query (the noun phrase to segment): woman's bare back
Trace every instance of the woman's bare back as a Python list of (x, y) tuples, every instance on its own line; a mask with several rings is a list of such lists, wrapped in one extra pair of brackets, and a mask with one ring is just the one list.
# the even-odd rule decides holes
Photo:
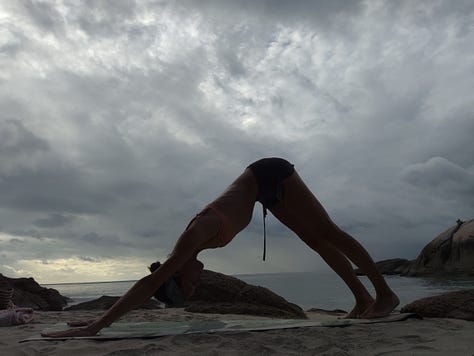
[(254, 206), (256, 201), (257, 191), (257, 184), (252, 172), (247, 168), (238, 178), (225, 189), (225, 191), (210, 204), (216, 208), (229, 219), (236, 233), (240, 231), (250, 223), (252, 216)]

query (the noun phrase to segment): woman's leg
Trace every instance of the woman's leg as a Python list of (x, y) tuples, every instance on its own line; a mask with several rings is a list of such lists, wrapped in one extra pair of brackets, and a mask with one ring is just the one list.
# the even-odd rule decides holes
[[(389, 314), (398, 305), (399, 301), (397, 297), (387, 284), (385, 280), (378, 270), (373, 260), (363, 246), (352, 237), (334, 224), (325, 210), (316, 198), (306, 186), (296, 172), (283, 182), (285, 191), (283, 201), (278, 204), (276, 208), (284, 209), (292, 215), (295, 220), (308, 231), (307, 237), (313, 243), (322, 238), (327, 244), (331, 245), (342, 253), (363, 271), (371, 281), (377, 293), (375, 302), (360, 316), (368, 318), (381, 317)], [(331, 261), (330, 266), (337, 265), (341, 262), (332, 258), (330, 254), (327, 258)], [(347, 279), (358, 278), (345, 275), (343, 279)], [(365, 297), (356, 295), (356, 299)]]
[(300, 222), (287, 209), (280, 204), (270, 209), (272, 214), (297, 234), (306, 244), (320, 255), (324, 260), (343, 280), (352, 292), (356, 300), (356, 304), (352, 310), (347, 314), (346, 318), (357, 318), (373, 304), (374, 300), (370, 294), (357, 277), (349, 261), (343, 254), (322, 238), (308, 232)]

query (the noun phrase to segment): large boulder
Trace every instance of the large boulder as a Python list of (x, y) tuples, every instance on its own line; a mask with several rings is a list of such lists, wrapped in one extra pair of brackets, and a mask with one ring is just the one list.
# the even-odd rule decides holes
[(401, 310), (402, 313), (416, 313), (422, 316), (428, 317), (449, 318), (461, 319), (465, 320), (474, 321), (474, 289), (446, 293), (436, 296), (428, 297), (417, 300), (405, 306)]
[(13, 304), (20, 307), (28, 307), (36, 310), (51, 311), (56, 311), (61, 310), (67, 305), (68, 299), (60, 294), (57, 290), (50, 288), (45, 288), (41, 286), (32, 278), (10, 278), (0, 274), (0, 283), (10, 285), (14, 290), (12, 298)]
[(456, 224), (439, 235), (427, 245), (423, 249), (415, 261), (411, 263), (402, 271), (402, 275), (410, 276), (443, 275), (474, 275), (474, 220), (464, 222), (459, 219)]
[(189, 305), (185, 309), (186, 311), (208, 313), (233, 314), (243, 314), (283, 318), (298, 318), (305, 319), (307, 317), (303, 310), (298, 306), (285, 300), (285, 299), (266, 288), (259, 286), (253, 286), (237, 278), (208, 270), (204, 270), (201, 276), (200, 282), (192, 297), (187, 301)]

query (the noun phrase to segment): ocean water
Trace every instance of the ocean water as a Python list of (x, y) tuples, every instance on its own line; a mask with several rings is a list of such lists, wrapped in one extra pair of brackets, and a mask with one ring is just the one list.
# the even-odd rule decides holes
[[(266, 287), (293, 303), (297, 304), (305, 310), (313, 308), (350, 310), (355, 302), (350, 291), (338, 276), (330, 272), (296, 272), (294, 273), (257, 274), (236, 275), (236, 277), (250, 284)], [(398, 295), (401, 301), (400, 307), (417, 299), (455, 290), (474, 288), (474, 277), (458, 278), (422, 278), (391, 276), (385, 276), (387, 282)], [(116, 296), (123, 295), (136, 281), (117, 281), (115, 282), (77, 283), (59, 284), (50, 284), (45, 286), (56, 289), (63, 295), (72, 299), (70, 305), (94, 299), (103, 295)], [(373, 293), (373, 290), (370, 283), (366, 277), (360, 277), (363, 284)]]

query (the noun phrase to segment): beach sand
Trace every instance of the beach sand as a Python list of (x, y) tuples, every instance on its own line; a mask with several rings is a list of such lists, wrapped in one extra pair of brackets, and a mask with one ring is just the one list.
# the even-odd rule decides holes
[[(451, 355), (474, 356), (474, 322), (450, 319), (426, 318), (422, 320), (414, 319), (392, 323), (354, 325), (342, 328), (316, 327), (254, 332), (243, 332), (228, 334), (203, 334), (168, 336), (152, 339), (142, 339), (107, 341), (77, 340), (57, 341), (34, 341), (19, 343), (19, 341), (39, 334), (44, 329), (54, 323), (95, 318), (102, 313), (95, 311), (69, 311), (65, 312), (37, 312), (33, 322), (25, 325), (0, 328), (0, 354), (8, 356), (19, 355), (115, 355), (219, 355), (381, 355)], [(137, 322), (165, 320), (171, 321), (188, 320), (229, 319), (259, 319), (251, 316), (188, 313), (181, 309), (167, 309), (165, 310), (136, 310), (123, 317), (120, 322)], [(308, 312), (309, 318), (321, 320), (329, 316), (316, 312)]]

